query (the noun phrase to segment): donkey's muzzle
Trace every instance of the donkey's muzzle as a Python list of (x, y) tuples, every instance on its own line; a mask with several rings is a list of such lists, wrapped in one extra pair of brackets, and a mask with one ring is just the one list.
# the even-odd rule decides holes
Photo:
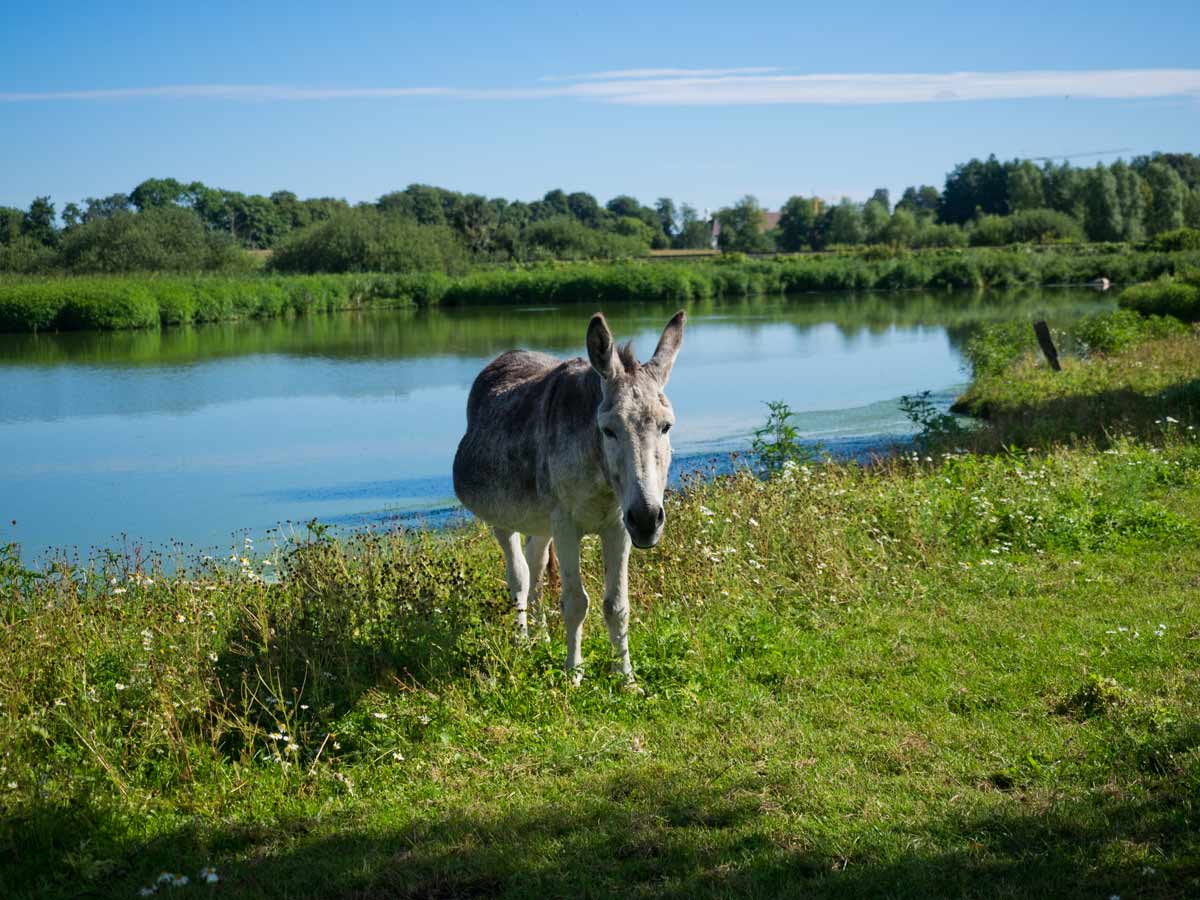
[(647, 549), (654, 546), (660, 538), (665, 520), (665, 511), (661, 505), (638, 504), (627, 510), (624, 519), (626, 528), (634, 545), (641, 549)]

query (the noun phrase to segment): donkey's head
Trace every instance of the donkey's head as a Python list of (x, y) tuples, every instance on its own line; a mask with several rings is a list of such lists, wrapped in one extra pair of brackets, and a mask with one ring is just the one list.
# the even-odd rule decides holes
[(587, 347), (590, 363), (602, 380), (602, 400), (596, 411), (596, 426), (599, 430), (607, 477), (619, 501), (625, 526), (634, 545), (644, 549), (654, 546), (660, 539), (665, 521), (663, 502), (671, 456), (671, 446), (668, 433), (674, 422), (673, 410), (663, 391), (681, 345), (686, 314), (681, 310), (668, 322), (651, 360), (639, 365), (628, 345), (619, 349), (615, 346), (612, 333), (602, 314), (593, 315), (587, 331)]

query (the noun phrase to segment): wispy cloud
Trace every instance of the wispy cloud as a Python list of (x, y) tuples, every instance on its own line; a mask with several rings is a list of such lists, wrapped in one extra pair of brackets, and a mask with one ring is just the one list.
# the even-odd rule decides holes
[(0, 92), (0, 102), (111, 101), (138, 99), (210, 99), (244, 101), (318, 101), (436, 97), (464, 100), (503, 101), (570, 98), (628, 105), (879, 104), (932, 103), (1049, 98), (1134, 100), (1171, 97), (1200, 98), (1200, 69), (1112, 69), (1108, 70), (923, 73), (782, 74), (779, 68), (764, 67), (727, 69), (631, 69), (545, 79), (540, 87), (509, 86), (467, 87), (429, 86), (369, 87), (315, 87), (268, 85), (195, 85), (49, 91)]
[(654, 78), (701, 77), (740, 75), (757, 75), (781, 72), (783, 67), (737, 67), (733, 68), (709, 68), (697, 69), (675, 68), (653, 68), (614, 70), (567, 76), (545, 76), (542, 81), (586, 81)]

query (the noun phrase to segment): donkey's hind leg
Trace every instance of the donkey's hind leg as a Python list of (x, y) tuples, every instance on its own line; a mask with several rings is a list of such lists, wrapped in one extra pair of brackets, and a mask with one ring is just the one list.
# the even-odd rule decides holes
[(526, 538), (524, 550), (524, 554), (529, 573), (529, 587), (528, 600), (529, 614), (533, 621), (534, 628), (539, 630), (539, 637), (545, 641), (549, 640), (546, 618), (545, 605), (541, 600), (544, 587), (543, 578), (551, 552), (551, 538), (542, 536), (531, 535)]
[(517, 621), (517, 637), (523, 641), (528, 639), (527, 604), (530, 585), (530, 572), (521, 545), (521, 539), (518, 533), (496, 528), (492, 531), (499, 542), (505, 558), (506, 580), (509, 594), (515, 605)]

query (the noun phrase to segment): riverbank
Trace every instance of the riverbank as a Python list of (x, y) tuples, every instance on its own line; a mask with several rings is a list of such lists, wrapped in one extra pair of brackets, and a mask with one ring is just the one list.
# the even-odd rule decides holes
[(1145, 252), (1122, 245), (1091, 245), (1079, 247), (1045, 247), (818, 254), (749, 259), (733, 255), (712, 260), (659, 262), (575, 263), (483, 270), (455, 278), (437, 274), (401, 275), (377, 274), (306, 276), (137, 276), (0, 279), (0, 331), (21, 332), (165, 327), (178, 324), (301, 315), (338, 310), (443, 305), (538, 304), (584, 302), (599, 304), (635, 300), (684, 304), (702, 299), (824, 291), (992, 289), (1042, 285), (1083, 284), (1102, 277), (1116, 284), (1143, 281), (1200, 265), (1200, 251)]
[[(632, 653), (646, 697), (627, 696), (607, 670), (607, 641), (597, 609), (588, 618), (583, 686), (569, 689), (561, 672), (561, 625), (553, 615), (550, 644), (514, 646), (496, 543), (474, 525), (440, 538), (366, 533), (340, 541), (319, 530), (294, 543), (196, 563), (168, 577), (138, 557), (115, 554), (31, 574), (10, 554), (0, 561), (0, 659), (0, 892), (7, 896), (134, 896), (166, 872), (191, 878), (212, 866), (227, 897), (648, 894), (810, 896), (1180, 896), (1200, 878), (1200, 753), (1196, 584), (1200, 579), (1200, 442), (1178, 414), (1127, 436), (1111, 431), (1102, 449), (1062, 431), (1043, 446), (995, 455), (932, 452), (873, 466), (796, 467), (765, 483), (746, 474), (695, 484), (673, 498), (664, 544), (631, 562)], [(597, 546), (588, 542), (584, 567), (593, 599), (602, 596)]]

